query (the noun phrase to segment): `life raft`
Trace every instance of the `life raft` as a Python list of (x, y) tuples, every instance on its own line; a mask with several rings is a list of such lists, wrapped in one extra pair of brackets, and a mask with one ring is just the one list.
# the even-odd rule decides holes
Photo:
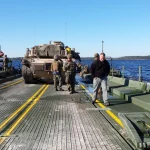
[(1, 50), (0, 52), (0, 56), (1, 58), (4, 54)]

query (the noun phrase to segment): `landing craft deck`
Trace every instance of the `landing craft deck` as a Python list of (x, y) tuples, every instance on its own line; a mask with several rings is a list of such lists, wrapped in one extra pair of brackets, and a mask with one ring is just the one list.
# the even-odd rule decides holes
[[(0, 114), (2, 114), (0, 118), (0, 136), (1, 134), (0, 143), (1, 141), (0, 148), (2, 150), (18, 150), (22, 149), (27, 150), (33, 149), (38, 150), (45, 149), (61, 149), (63, 150), (68, 149), (70, 150), (83, 149), (112, 150), (120, 149), (125, 150), (130, 150), (131, 148), (115, 129), (114, 129), (98, 110), (91, 103), (84, 92), (80, 88), (79, 86), (76, 86), (78, 93), (71, 95), (68, 94), (66, 86), (64, 86), (65, 91), (62, 92), (58, 91), (57, 94), (54, 90), (53, 85), (33, 84), (28, 84), (20, 83), (1, 90), (1, 97)], [(25, 107), (21, 109), (22, 105), (28, 101), (30, 98), (30, 102)], [(4, 122), (4, 121), (8, 122), (3, 127), (1, 126)], [(9, 117), (14, 114), (10, 121)], [(17, 109), (18, 111), (15, 115), (14, 113)], [(20, 108), (20, 112), (18, 109)]]

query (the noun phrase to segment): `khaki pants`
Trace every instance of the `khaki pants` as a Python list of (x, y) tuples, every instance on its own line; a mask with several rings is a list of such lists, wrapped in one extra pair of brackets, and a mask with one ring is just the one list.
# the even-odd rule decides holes
[(8, 67), (7, 65), (4, 65), (3, 70), (6, 71), (7, 71)]
[[(62, 86), (62, 76), (60, 75), (53, 75), (54, 85), (55, 89), (57, 89), (57, 85), (59, 85), (59, 90)], [(59, 83), (58, 84), (58, 82), (59, 82)]]
[(68, 86), (68, 89), (69, 87), (71, 91), (74, 92), (75, 90), (75, 73), (73, 73), (69, 72), (69, 74), (67, 71), (66, 76), (66, 80), (65, 80)]
[(109, 102), (106, 100), (108, 100), (107, 85), (107, 77), (99, 78), (97, 77), (93, 79), (93, 100), (94, 102), (97, 98), (98, 92), (99, 92), (99, 88), (102, 88), (102, 95), (104, 103), (105, 103)]

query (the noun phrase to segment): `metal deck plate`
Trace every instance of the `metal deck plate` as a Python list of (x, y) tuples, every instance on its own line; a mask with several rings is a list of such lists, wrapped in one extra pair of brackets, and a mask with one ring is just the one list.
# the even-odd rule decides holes
[[(72, 95), (68, 95), (68, 91), (59, 92), (55, 92), (53, 86), (50, 86), (44, 94), (40, 100), (13, 132), (10, 137), (7, 138), (0, 146), (0, 150), (32, 150), (30, 149), (37, 150), (50, 150), (54, 149), (63, 150), (92, 150), (129, 150), (131, 149), (127, 143), (124, 140), (105, 119), (98, 111), (89, 111), (86, 109), (94, 109), (95, 107), (90, 103), (84, 102), (84, 98), (87, 102), (86, 96), (78, 87), (77, 91), (80, 92)], [(16, 110), (15, 106), (11, 106), (15, 108)], [(63, 89), (67, 89), (66, 87)]]

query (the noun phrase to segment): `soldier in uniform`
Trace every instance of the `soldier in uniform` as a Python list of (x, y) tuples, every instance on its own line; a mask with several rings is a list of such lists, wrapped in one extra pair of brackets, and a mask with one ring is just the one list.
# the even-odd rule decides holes
[(26, 51), (25, 57), (28, 57), (30, 52), (29, 48), (27, 48)]
[(80, 62), (78, 62), (77, 65), (77, 72), (81, 72), (81, 70), (82, 66)]
[(71, 94), (75, 93), (75, 82), (76, 68), (76, 63), (72, 61), (72, 54), (68, 54), (67, 57), (68, 58), (64, 65), (64, 69), (66, 72), (66, 82), (68, 86), (68, 90), (70, 91), (70, 95)]
[(54, 60), (51, 65), (51, 70), (53, 73), (54, 86), (56, 91), (58, 91), (57, 84), (59, 81), (59, 89), (60, 91), (64, 91), (62, 88), (62, 75), (63, 63), (61, 59), (60, 60), (58, 55), (55, 55), (54, 58)]
[(9, 58), (8, 60), (7, 55), (5, 55), (3, 59), (3, 70), (6, 71), (7, 71), (8, 67)]
[(99, 55), (100, 54), (96, 53), (94, 55), (94, 60), (99, 60)]
[(71, 48), (67, 46), (65, 47), (66, 53), (66, 55), (71, 54)]
[(90, 72), (89, 67), (90, 66), (86, 65), (82, 68), (84, 69), (80, 72), (80, 75), (83, 79), (84, 74), (89, 74)]

